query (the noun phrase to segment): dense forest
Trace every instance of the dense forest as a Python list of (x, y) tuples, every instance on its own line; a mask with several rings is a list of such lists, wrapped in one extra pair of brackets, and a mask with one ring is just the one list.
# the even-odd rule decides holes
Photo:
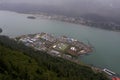
[(91, 68), (87, 66), (79, 65), (75, 63), (62, 59), (61, 58), (53, 57), (49, 55), (44, 52), (36, 51), (34, 49), (27, 47), (23, 44), (22, 43), (18, 43), (12, 39), (9, 39), (9, 37), (3, 36), (1, 34), (0, 39), (0, 80), (110, 80), (102, 73), (94, 73)]

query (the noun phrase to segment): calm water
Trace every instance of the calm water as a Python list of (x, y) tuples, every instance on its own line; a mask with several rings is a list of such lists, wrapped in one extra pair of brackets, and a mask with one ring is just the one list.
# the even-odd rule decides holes
[(82, 25), (78, 25), (69, 23), (62, 22), (49, 20), (39, 19), (38, 19), (33, 20), (25, 18), (29, 15), (25, 14), (20, 14), (12, 12), (4, 11), (0, 11), (0, 27), (4, 30), (2, 34), (9, 35), (7, 36), (13, 37), (18, 36), (24, 34), (36, 33), (40, 32), (44, 32), (51, 33), (57, 35), (67, 35), (67, 36), (75, 38), (79, 40), (87, 43), (87, 40), (89, 40), (91, 44), (95, 47), (95, 51), (90, 55), (82, 57), (79, 58), (83, 61), (83, 62), (87, 64), (91, 64), (95, 65), (99, 67), (107, 68), (116, 72), (120, 74), (120, 62), (119, 64), (120, 58), (120, 32), (117, 32), (102, 30), (94, 28), (87, 27)]

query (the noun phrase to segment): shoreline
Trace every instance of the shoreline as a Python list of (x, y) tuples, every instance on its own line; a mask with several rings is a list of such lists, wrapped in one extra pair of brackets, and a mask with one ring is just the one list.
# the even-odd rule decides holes
[(54, 20), (64, 22), (70, 23), (83, 25), (88, 27), (101, 29), (111, 31), (120, 32), (120, 25), (113, 22), (97, 22), (90, 20), (88, 20), (82, 17), (70, 17), (62, 15), (52, 14), (40, 12), (41, 13), (24, 13), (27, 14), (31, 14), (32, 17), (35, 17), (35, 19), (39, 18), (43, 19)]
[[(95, 28), (109, 31), (120, 32), (120, 24), (117, 24), (113, 22), (104, 22), (106, 23), (101, 22), (97, 22), (90, 20), (88, 20), (80, 16), (78, 17), (71, 17), (62, 15), (52, 14), (41, 12), (36, 12), (38, 13), (32, 12), (22, 12), (7, 10), (2, 10), (0, 11), (5, 11), (14, 12), (20, 14), (29, 14), (31, 15), (27, 16), (28, 17), (30, 16), (34, 18), (31, 19), (35, 20), (33, 19), (42, 18), (40, 19), (44, 18), (42, 19), (54, 20), (64, 22), (70, 23), (83, 25), (87, 27)], [(27, 18), (29, 19), (31, 18), (29, 18)]]

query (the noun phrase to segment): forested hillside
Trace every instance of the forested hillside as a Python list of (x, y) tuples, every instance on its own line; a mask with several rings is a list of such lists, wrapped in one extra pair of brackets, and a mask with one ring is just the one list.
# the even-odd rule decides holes
[(0, 80), (108, 80), (104, 74), (100, 73), (94, 73), (91, 69), (90, 67), (79, 65), (63, 59), (55, 57), (53, 57), (49, 55), (44, 52), (36, 51), (30, 48), (25, 46), (21, 43), (17, 43), (17, 42), (5, 36), (0, 36)]

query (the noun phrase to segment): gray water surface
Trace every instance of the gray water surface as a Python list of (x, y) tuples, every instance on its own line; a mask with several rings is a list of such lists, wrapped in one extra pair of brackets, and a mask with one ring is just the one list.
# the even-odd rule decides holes
[(25, 34), (29, 34), (42, 32), (51, 33), (57, 36), (60, 35), (65, 35), (77, 39), (86, 43), (87, 43), (88, 39), (90, 43), (95, 47), (94, 52), (90, 55), (82, 57), (80, 57), (80, 60), (87, 64), (91, 64), (95, 65), (99, 67), (107, 68), (111, 70), (120, 74), (120, 62), (119, 64), (120, 58), (120, 32), (116, 32), (103, 30), (94, 28), (88, 27), (81, 25), (74, 24), (57, 21), (41, 19), (27, 19), (28, 14), (21, 14), (13, 12), (5, 11), (0, 11), (0, 26), (3, 30), (2, 34), (7, 35), (11, 37), (14, 37)]

